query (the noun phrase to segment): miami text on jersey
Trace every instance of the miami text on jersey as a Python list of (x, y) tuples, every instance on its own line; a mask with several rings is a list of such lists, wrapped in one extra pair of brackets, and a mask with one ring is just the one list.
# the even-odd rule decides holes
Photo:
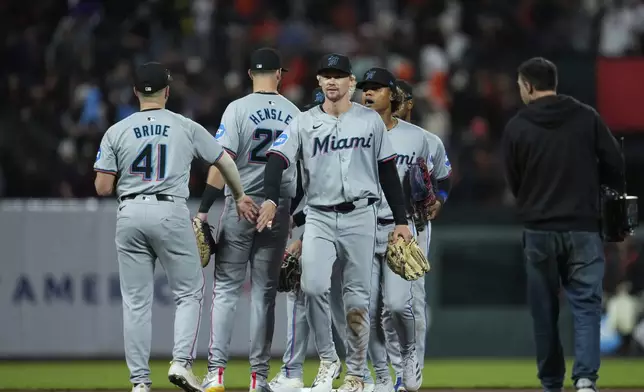
[(341, 138), (337, 138), (334, 136), (328, 135), (322, 139), (318, 137), (314, 137), (314, 147), (312, 157), (315, 157), (318, 153), (324, 154), (328, 153), (329, 149), (332, 151), (347, 149), (362, 148), (371, 148), (373, 134), (371, 133), (368, 138), (361, 137)]
[(416, 157), (415, 156), (415, 152), (413, 152), (411, 156), (408, 155), (398, 154), (396, 158), (396, 165), (404, 165), (408, 166), (414, 163)]

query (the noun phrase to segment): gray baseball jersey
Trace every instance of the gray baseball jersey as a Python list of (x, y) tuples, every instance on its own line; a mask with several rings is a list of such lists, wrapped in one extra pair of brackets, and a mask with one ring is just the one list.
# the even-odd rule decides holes
[[(202, 305), (204, 280), (186, 200), (189, 195), (188, 183), (191, 163), (195, 156), (213, 164), (222, 156), (224, 151), (211, 134), (195, 122), (165, 109), (156, 109), (136, 113), (110, 127), (103, 137), (94, 167), (96, 171), (118, 174), (116, 193), (121, 199), (117, 213), (115, 241), (119, 266), (119, 273), (124, 309), (124, 334), (126, 358), (132, 384), (150, 383), (149, 361), (152, 323), (150, 314), (153, 294), (153, 273), (157, 258), (165, 270), (173, 296), (184, 299), (177, 304), (175, 319), (173, 360), (181, 364), (189, 364), (195, 358)], [(157, 199), (161, 193), (174, 198)]]
[(430, 160), (433, 165), (433, 174), (437, 180), (441, 180), (451, 175), (451, 164), (448, 157), (443, 143), (440, 138), (431, 132), (425, 131), (425, 135), (428, 140), (430, 151)]
[[(252, 195), (263, 196), (264, 174), (264, 166), (267, 161), (266, 152), (273, 143), (300, 113), (299, 109), (289, 100), (278, 94), (264, 93), (253, 93), (229, 103), (223, 115), (220, 126), (216, 134), (216, 139), (234, 159), (240, 174), (243, 188), (247, 194)], [(281, 195), (285, 197), (294, 197), (296, 186), (297, 174), (295, 166), (289, 168), (283, 173)], [(230, 195), (230, 189), (226, 188), (226, 195)]]
[(155, 109), (135, 113), (110, 127), (104, 135), (99, 148), (94, 166), (95, 171), (119, 174), (116, 189), (117, 196), (133, 194), (165, 194), (185, 198), (189, 197), (188, 185), (192, 160), (196, 157), (200, 158), (211, 164), (215, 163), (222, 155), (224, 150), (204, 127), (185, 117), (165, 109)]
[[(290, 200), (295, 194), (297, 182), (297, 170), (295, 165), (283, 173), (281, 188), (282, 201), (279, 206), (271, 229), (260, 233), (256, 231), (255, 225), (240, 219), (234, 202), (228, 197), (219, 226), (217, 260), (215, 271), (214, 301), (211, 310), (211, 341), (208, 358), (208, 367), (210, 374), (218, 374), (218, 368), (225, 368), (228, 358), (228, 351), (235, 326), (234, 317), (236, 306), (241, 294), (240, 288), (247, 276), (247, 265), (250, 264), (252, 317), (250, 323), (250, 350), (249, 359), (252, 371), (262, 378), (268, 377), (269, 365), (274, 325), (274, 311), (277, 282), (289, 231), (289, 214)], [(216, 138), (236, 162), (246, 194), (250, 195), (259, 206), (263, 201), (264, 171), (267, 160), (266, 153), (270, 146), (294, 120), (300, 113), (298, 108), (284, 97), (273, 93), (252, 93), (229, 104), (224, 113)], [(212, 382), (218, 381), (207, 379), (205, 391), (216, 387)], [(227, 186), (226, 195), (231, 193)]]
[[(399, 119), (397, 125), (386, 133), (397, 155), (396, 159), (396, 163), (399, 176), (402, 181), (410, 165), (416, 162), (417, 158), (422, 158), (426, 160), (429, 170), (432, 170), (431, 149), (430, 140), (427, 136), (428, 132), (417, 126)], [(382, 196), (378, 206), (378, 217), (385, 219), (393, 219), (393, 215), (386, 199)]]
[(386, 135), (386, 125), (375, 111), (353, 102), (351, 108), (338, 118), (328, 115), (318, 105), (298, 116), (275, 141), (269, 151), (277, 154), (285, 160), (288, 167), (299, 159), (302, 158), (302, 179), (307, 198), (307, 204), (311, 206), (329, 206), (369, 198), (380, 198), (380, 190), (377, 163), (396, 158), (395, 153)]

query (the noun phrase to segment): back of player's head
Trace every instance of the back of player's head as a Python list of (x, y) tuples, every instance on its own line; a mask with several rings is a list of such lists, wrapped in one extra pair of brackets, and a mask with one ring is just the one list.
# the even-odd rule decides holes
[(536, 91), (552, 91), (556, 90), (558, 82), (558, 76), (557, 67), (550, 61), (542, 57), (535, 57), (523, 62), (518, 68), (518, 75)]
[(405, 80), (399, 79), (396, 82), (397, 86), (401, 89), (404, 95), (404, 100), (407, 101), (413, 99), (413, 89), (411, 85), (407, 82)]
[(149, 62), (139, 66), (136, 70), (135, 75), (135, 82), (134, 84), (135, 90), (145, 96), (150, 96), (166, 88), (172, 80), (170, 73), (161, 63), (155, 62)]
[(280, 54), (274, 49), (265, 47), (267, 48), (261, 48), (253, 52), (250, 57), (250, 65), (249, 69), (252, 74), (257, 74), (272, 73), (273, 71), (280, 70), (283, 72), (287, 72), (288, 70), (282, 67), (282, 62)]

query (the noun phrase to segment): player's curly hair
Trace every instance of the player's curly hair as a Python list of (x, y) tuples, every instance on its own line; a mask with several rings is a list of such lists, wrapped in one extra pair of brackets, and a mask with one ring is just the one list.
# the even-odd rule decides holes
[(394, 91), (393, 89), (392, 92), (391, 109), (392, 113), (393, 113), (397, 112), (400, 108), (404, 101), (405, 94), (404, 92), (400, 87), (396, 86)]

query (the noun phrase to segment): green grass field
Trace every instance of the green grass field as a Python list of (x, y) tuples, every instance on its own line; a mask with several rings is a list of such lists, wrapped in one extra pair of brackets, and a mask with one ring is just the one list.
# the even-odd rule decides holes
[[(0, 389), (129, 389), (128, 372), (124, 361), (53, 361), (51, 362), (0, 362)], [(426, 363), (424, 374), (424, 388), (475, 388), (479, 387), (500, 388), (538, 388), (534, 359), (483, 360), (457, 359), (459, 360), (433, 360)], [(604, 359), (600, 373), (600, 386), (604, 388), (644, 387), (644, 360)], [(248, 388), (249, 364), (245, 361), (236, 360), (229, 364), (225, 374), (227, 390)], [(166, 377), (169, 365), (167, 361), (153, 361), (152, 366), (152, 376), (155, 389), (172, 388)], [(305, 381), (309, 386), (317, 370), (317, 362), (308, 360), (305, 367)], [(195, 365), (195, 373), (201, 377), (206, 371), (206, 363), (200, 362)], [(271, 378), (279, 369), (280, 361), (273, 361), (271, 365)], [(569, 362), (568, 369), (572, 368)]]

